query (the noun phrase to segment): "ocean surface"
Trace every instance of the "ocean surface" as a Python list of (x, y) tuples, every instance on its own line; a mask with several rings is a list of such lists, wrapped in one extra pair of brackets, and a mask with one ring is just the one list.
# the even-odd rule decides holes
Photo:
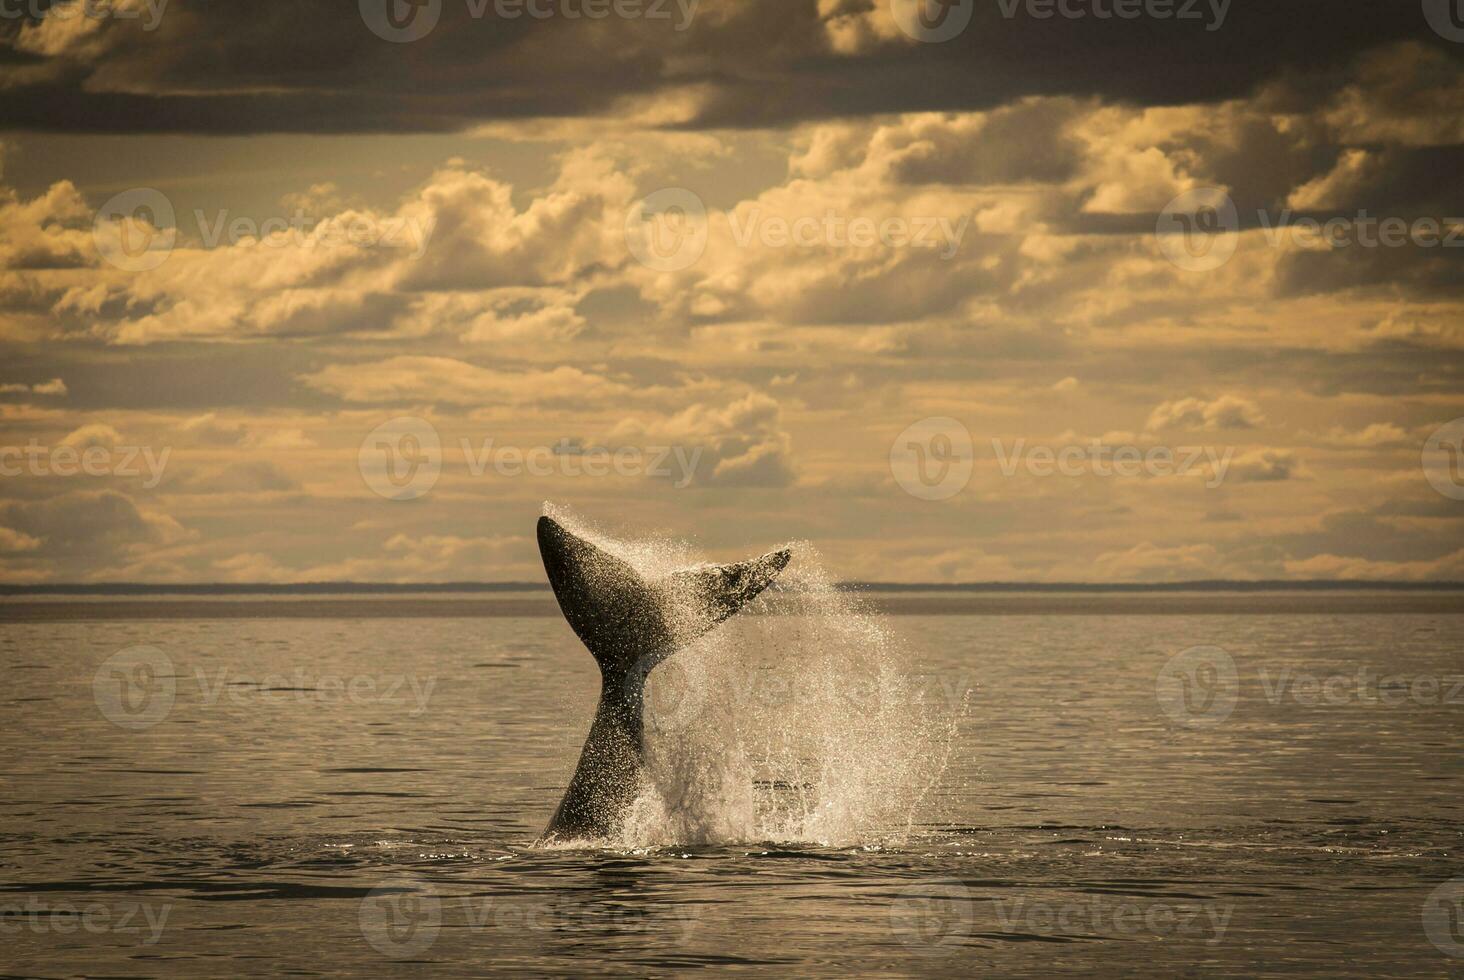
[(832, 641), (828, 617), (799, 608), (737, 618), (716, 646), (692, 650), (650, 703), (658, 801), (625, 840), (549, 849), (534, 845), (573, 768), (598, 692), (595, 666), (545, 597), (0, 600), (0, 975), (53, 977), (657, 975), (726, 968), (757, 975), (1228, 976), (1464, 976), (1464, 596), (1360, 594), (877, 597)]

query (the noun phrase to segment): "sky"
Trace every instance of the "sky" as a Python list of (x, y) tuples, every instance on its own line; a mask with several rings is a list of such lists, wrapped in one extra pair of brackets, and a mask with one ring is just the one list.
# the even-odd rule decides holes
[(610, 530), (684, 537), (718, 560), (807, 540), (834, 578), (889, 582), (1157, 582), (1199, 579), (1464, 579), (1464, 19), (1451, 1), (1161, 0), (379, 0), (310, 4), (269, 0), (2, 0), (0, 26), (0, 582), (534, 581), (542, 577), (532, 529), (547, 500)]

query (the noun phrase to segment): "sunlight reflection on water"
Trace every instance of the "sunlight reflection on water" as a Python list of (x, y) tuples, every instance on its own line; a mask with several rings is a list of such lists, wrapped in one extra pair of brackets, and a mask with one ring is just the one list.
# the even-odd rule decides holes
[[(564, 624), (555, 618), (172, 619), (0, 625), (6, 764), (0, 772), (0, 912), (10, 972), (177, 976), (319, 973), (560, 973), (611, 968), (651, 974), (725, 963), (764, 972), (839, 973), (877, 969), (932, 975), (979, 970), (1031, 976), (1065, 973), (1253, 975), (1297, 965), (1347, 971), (1443, 973), (1453, 962), (1432, 923), (1434, 889), (1464, 872), (1459, 854), (1464, 696), (1450, 686), (1464, 671), (1464, 618), (1446, 615), (909, 616), (890, 620), (918, 692), (938, 701), (976, 690), (954, 738), (950, 765), (905, 841), (831, 847), (773, 842), (592, 851), (531, 847), (573, 766), (595, 699), (595, 667)], [(1235, 664), (1235, 705), (1217, 725), (1187, 726), (1164, 712), (1155, 682), (1176, 652), (1201, 645), (1222, 648)], [(140, 728), (110, 722), (97, 697), (135, 718), (157, 710), (128, 687), (137, 677), (173, 692), (164, 712)], [(101, 670), (120, 650), (160, 650), (165, 660), (128, 659)], [(1339, 960), (1341, 940), (1368, 953)]]

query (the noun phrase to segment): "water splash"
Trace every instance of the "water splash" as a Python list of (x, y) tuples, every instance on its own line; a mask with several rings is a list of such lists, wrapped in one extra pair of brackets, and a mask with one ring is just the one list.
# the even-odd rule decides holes
[[(646, 782), (614, 845), (625, 848), (748, 841), (805, 842), (841, 846), (887, 841), (905, 835), (946, 766), (957, 707), (923, 697), (907, 673), (911, 658), (891, 633), (853, 596), (836, 588), (811, 544), (794, 542), (792, 562), (771, 588), (736, 616), (682, 649), (650, 674), (645, 707)], [(609, 535), (564, 508), (546, 504), (545, 513), (655, 581), (705, 560), (690, 543), (663, 534), (631, 539)]]

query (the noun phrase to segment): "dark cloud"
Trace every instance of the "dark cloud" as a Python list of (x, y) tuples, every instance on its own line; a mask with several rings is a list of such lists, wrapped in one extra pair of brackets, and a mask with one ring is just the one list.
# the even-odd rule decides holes
[(1209, 1), (1196, 4), (1197, 18), (1128, 20), (1029, 16), (1021, 3), (1009, 19), (998, 2), (976, 2), (970, 27), (945, 44), (913, 43), (891, 27), (885, 1), (842, 4), (838, 23), (861, 24), (862, 39), (841, 50), (814, 0), (746, 0), (740, 3), (701, 2), (689, 28), (680, 32), (674, 3), (668, 19), (498, 18), (490, 2), (482, 19), (471, 18), (466, 0), (444, 0), (441, 21), (427, 37), (409, 44), (389, 44), (368, 31), (354, 4), (313, 5), (277, 0), (173, 0), (155, 31), (144, 30), (141, 21), (107, 21), (76, 42), (41, 46), (28, 22), (0, 27), (1, 128), (86, 132), (435, 132), (457, 130), (488, 119), (602, 114), (626, 96), (702, 94), (695, 126), (753, 127), (813, 118), (906, 111), (991, 108), (1033, 94), (1093, 96), (1142, 104), (1174, 104), (1238, 97), (1273, 79), (1289, 78), (1288, 98), (1323, 95), (1333, 75), (1362, 51), (1393, 41), (1421, 40), (1457, 61), (1464, 52), (1431, 35), (1417, 7), (1315, 0), (1229, 5), (1219, 26)]
[(1081, 114), (1085, 106), (1072, 100), (1036, 100), (994, 110), (974, 138), (954, 139), (944, 142), (927, 136), (898, 159), (891, 170), (893, 178), (909, 184), (931, 183), (976, 185), (1031, 182), (1062, 182), (1074, 176), (1081, 161), (1081, 145), (1063, 128)]
[(114, 555), (133, 545), (160, 543), (181, 535), (181, 528), (168, 517), (144, 513), (130, 497), (112, 490), (75, 491), (32, 502), (8, 502), (0, 505), (0, 523), (39, 540), (35, 553), (42, 557), (104, 558)]
[[(1341, 247), (1296, 252), (1285, 255), (1277, 265), (1277, 290), (1282, 295), (1326, 294), (1356, 289), (1396, 288), (1416, 298), (1458, 296), (1464, 293), (1464, 247), (1424, 246), (1409, 244), (1386, 247), (1351, 243)], [(1423, 240), (1439, 241), (1436, 234)]]
[(244, 494), (264, 492), (280, 492), (298, 489), (299, 483), (269, 460), (254, 460), (178, 472), (176, 476), (171, 475), (160, 484), (160, 492), (183, 494)]
[(1291, 535), (1279, 535), (1274, 539), (1294, 557), (1309, 557), (1322, 554), (1336, 554), (1376, 561), (1407, 561), (1438, 558), (1458, 550), (1461, 541), (1453, 535), (1440, 535), (1431, 529), (1411, 528), (1394, 522), (1380, 520), (1372, 514), (1356, 510), (1348, 510), (1327, 515), (1322, 519), (1320, 529)]

